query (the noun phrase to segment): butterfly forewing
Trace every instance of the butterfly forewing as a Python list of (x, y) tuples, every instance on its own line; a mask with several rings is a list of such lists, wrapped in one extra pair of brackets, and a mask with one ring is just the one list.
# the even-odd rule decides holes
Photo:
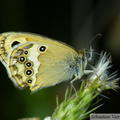
[[(39, 42), (54, 44), (57, 46), (64, 46), (64, 45), (59, 43), (59, 42), (53, 40), (39, 35), (28, 33), (11, 32), (8, 32), (0, 34), (0, 54), (1, 60), (5, 67), (6, 67), (6, 63), (7, 64), (9, 59), (10, 53), (14, 48), (14, 47), (19, 45), (20, 44), (30, 41)], [(69, 47), (68, 48), (69, 50)]]
[(6, 33), (4, 33), (0, 35), (0, 52), (1, 60), (5, 66), (6, 66), (6, 65), (8, 62), (9, 57), (8, 57), (10, 52), (13, 48), (15, 46), (21, 43), (27, 42), (26, 41), (26, 39), (22, 37), (23, 38), (19, 37), (21, 38), (16, 38), (16, 35), (19, 35), (19, 33), (15, 33), (15, 34), (12, 32), (8, 33), (10, 32)]

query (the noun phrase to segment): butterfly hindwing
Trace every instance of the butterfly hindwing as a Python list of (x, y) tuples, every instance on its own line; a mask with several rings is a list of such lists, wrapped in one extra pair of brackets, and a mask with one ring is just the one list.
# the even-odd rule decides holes
[(57, 47), (57, 45), (39, 42), (27, 42), (25, 43), (20, 45), (14, 48), (10, 54), (9, 67), (10, 68), (9, 73), (10, 78), (12, 79), (16, 86), (20, 86), (22, 88), (29, 86), (32, 91), (34, 91), (43, 87), (51, 86), (63, 81), (71, 79), (75, 73), (74, 66), (76, 64), (75, 57), (77, 57), (77, 52), (71, 48), (67, 49), (67, 47), (62, 45), (62, 47), (58, 45)]

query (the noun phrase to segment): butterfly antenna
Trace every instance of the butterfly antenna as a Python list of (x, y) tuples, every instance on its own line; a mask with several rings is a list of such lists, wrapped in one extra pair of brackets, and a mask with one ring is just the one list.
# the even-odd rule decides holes
[(100, 34), (96, 34), (89, 42), (85, 48), (89, 48), (87, 47), (90, 46), (90, 45), (94, 39), (96, 39), (99, 35), (101, 38), (102, 34), (98, 33)]
[(90, 47), (89, 53), (90, 54), (92, 55), (93, 53), (96, 54), (98, 53), (95, 53), (95, 52), (92, 47), (92, 45), (91, 47), (90, 45), (91, 44), (93, 40), (97, 38), (98, 36), (102, 36), (102, 34), (98, 33), (100, 34), (95, 35), (89, 42), (87, 45), (87, 46), (86, 45), (84, 50), (86, 51), (88, 47), (89, 49), (89, 47), (90, 46)]
[(96, 37), (101, 37), (103, 35), (99, 33), (97, 34), (89, 41), (88, 45), (90, 45), (94, 39), (98, 38)]

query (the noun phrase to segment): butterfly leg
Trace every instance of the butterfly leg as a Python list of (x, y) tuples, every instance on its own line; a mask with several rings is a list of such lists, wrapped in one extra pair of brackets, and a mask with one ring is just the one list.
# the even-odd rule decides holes
[(76, 97), (78, 97), (76, 88), (75, 87), (73, 83), (75, 81), (79, 79), (76, 77), (71, 81), (70, 82), (70, 83), (75, 93)]

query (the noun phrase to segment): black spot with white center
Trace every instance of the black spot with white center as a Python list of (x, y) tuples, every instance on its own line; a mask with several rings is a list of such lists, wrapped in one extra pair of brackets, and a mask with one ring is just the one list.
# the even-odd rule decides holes
[(24, 62), (25, 61), (25, 57), (23, 56), (20, 57), (20, 62)]
[(27, 62), (26, 65), (27, 67), (31, 67), (32, 64), (29, 62)]
[(42, 46), (38, 49), (42, 52), (44, 52), (46, 49), (46, 47), (44, 46)]
[(14, 41), (11, 45), (11, 47), (15, 47), (13, 46), (17, 45), (21, 43), (17, 41)]
[(30, 79), (26, 82), (31, 83), (32, 83), (32, 80)]
[(24, 54), (27, 55), (28, 53), (27, 49), (25, 52), (24, 50)]
[(27, 70), (26, 73), (26, 75), (31, 75), (32, 73), (32, 71), (31, 70)]

